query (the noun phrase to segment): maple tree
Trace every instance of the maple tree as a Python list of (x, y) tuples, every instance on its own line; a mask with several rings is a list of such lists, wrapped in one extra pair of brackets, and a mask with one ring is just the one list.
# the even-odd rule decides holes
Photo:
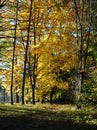
[[(0, 46), (0, 50), (1, 66), (0, 73), (3, 80), (1, 82), (6, 88), (6, 90), (10, 91), (11, 99), (11, 104), (13, 104), (13, 97), (15, 93), (16, 98), (16, 102), (19, 102), (19, 96), (21, 96), (22, 104), (27, 100), (31, 99), (31, 101), (34, 105), (37, 99), (43, 100), (43, 98), (47, 98), (51, 104), (54, 97), (54, 95), (59, 92), (59, 89), (71, 91), (71, 96), (75, 102), (79, 102), (81, 93), (82, 86), (85, 82), (85, 76), (91, 67), (96, 67), (96, 62), (97, 58), (96, 53), (96, 40), (94, 40), (95, 34), (93, 27), (96, 29), (96, 24), (93, 23), (94, 12), (91, 1), (88, 2), (83, 0), (78, 1), (78, 0), (63, 1), (63, 0), (58, 1), (56, 0), (32, 0), (30, 1), (26, 0), (22, 1), (18, 0), (11, 0), (7, 1), (3, 1), (4, 6), (1, 10), (1, 25), (0, 40), (1, 38)], [(92, 65), (95, 64), (95, 66)]]

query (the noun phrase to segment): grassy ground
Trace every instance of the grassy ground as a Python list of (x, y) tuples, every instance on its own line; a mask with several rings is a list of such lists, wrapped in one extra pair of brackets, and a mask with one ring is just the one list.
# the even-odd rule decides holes
[(91, 107), (84, 107), (80, 110), (77, 110), (75, 106), (71, 105), (56, 105), (42, 104), (44, 105), (39, 104), (32, 106), (34, 105), (23, 105), (17, 104), (10, 106), (12, 105), (6, 104), (0, 104), (0, 130), (97, 130), (97, 108)]

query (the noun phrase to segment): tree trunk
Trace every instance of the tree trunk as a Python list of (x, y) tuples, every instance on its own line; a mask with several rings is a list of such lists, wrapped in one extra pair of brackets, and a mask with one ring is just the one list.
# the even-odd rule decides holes
[(27, 33), (27, 39), (25, 51), (24, 63), (24, 67), (23, 78), (22, 91), (22, 104), (25, 104), (24, 99), (24, 94), (25, 84), (26, 70), (27, 57), (29, 44), (30, 28), (31, 24), (32, 8), (32, 4), (34, 0), (31, 0), (30, 9), (29, 17), (29, 21)]
[(6, 89), (4, 87), (4, 103), (6, 100)]
[(10, 88), (11, 102), (12, 106), (13, 104), (13, 86), (14, 72), (14, 63), (15, 53), (16, 39), (16, 35), (17, 25), (18, 11), (18, 0), (17, 0), (17, 1), (16, 5), (17, 3), (16, 7), (16, 14), (15, 23), (15, 27), (14, 38), (13, 47), (13, 51), (12, 62), (12, 66), (11, 79), (11, 84)]
[(76, 31), (77, 37), (76, 38), (78, 47), (79, 45), (78, 56), (78, 69), (75, 75), (74, 74), (75, 84), (75, 102), (78, 103), (80, 99), (81, 90), (82, 82), (82, 73), (80, 73), (83, 67), (83, 62), (82, 64), (83, 58), (83, 15), (84, 7), (84, 3), (82, 0), (81, 9), (81, 13), (79, 13), (77, 2), (78, 1), (74, 0), (75, 11), (76, 25)]
[(80, 100), (81, 89), (82, 81), (82, 75), (79, 73), (75, 75), (75, 102), (77, 105)]
[[(33, 63), (34, 61), (33, 66), (33, 79), (32, 92), (32, 100), (34, 105), (35, 103), (35, 91), (37, 78), (37, 51), (35, 47), (34, 52), (34, 54)], [(34, 46), (36, 46), (36, 30), (37, 26), (36, 19), (36, 11), (35, 6), (34, 4), (34, 8), (33, 15), (34, 13), (33, 17), (34, 21), (33, 19), (34, 33)]]
[(19, 96), (17, 91), (16, 94), (16, 103), (19, 103)]
[[(76, 0), (74, 0), (75, 11), (76, 21), (76, 30), (77, 38), (76, 36), (77, 40), (77, 45), (79, 46), (78, 59), (78, 73), (76, 74), (75, 83), (76, 81), (75, 86), (75, 93), (76, 101), (79, 102), (80, 98), (81, 91), (81, 87), (83, 83), (84, 75), (85, 72), (84, 72), (87, 66), (86, 67), (87, 63), (88, 51), (90, 43), (90, 38), (91, 24), (92, 20), (91, 11), (91, 0), (89, 1), (89, 5), (88, 4), (86, 1), (81, 1), (80, 6), (80, 10), (79, 12), (79, 7), (77, 6), (79, 6), (77, 2), (80, 2)], [(88, 18), (88, 16), (84, 15), (87, 13), (83, 11), (85, 11), (86, 4), (88, 9), (89, 6), (89, 9), (88, 11), (89, 19), (88, 21), (84, 21), (85, 19), (83, 18)], [(85, 35), (84, 37), (85, 29), (83, 28), (88, 28), (87, 37)], [(85, 25), (85, 22), (89, 23), (87, 24), (89, 25)], [(85, 39), (86, 43), (86, 45), (84, 42)], [(84, 45), (84, 43), (86, 47), (85, 49)]]
[(56, 90), (57, 87), (55, 87), (57, 86), (53, 87), (50, 93), (50, 104), (54, 103), (53, 102), (53, 95), (55, 94)]
[(33, 89), (32, 94), (32, 102), (34, 106), (35, 103), (35, 89), (33, 85), (33, 87), (32, 91)]
[[(32, 70), (31, 63), (31, 55), (29, 51), (29, 62), (28, 60), (29, 72), (30, 82), (32, 90), (32, 103), (35, 104), (35, 89), (36, 83), (35, 79), (36, 81), (35, 76), (34, 74), (35, 72), (32, 71), (35, 71), (34, 69), (35, 65), (33, 68), (33, 70)], [(34, 73), (32, 74), (32, 72)]]

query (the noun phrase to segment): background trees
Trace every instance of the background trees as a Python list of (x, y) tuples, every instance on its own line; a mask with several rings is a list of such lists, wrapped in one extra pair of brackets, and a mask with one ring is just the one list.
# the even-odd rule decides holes
[(13, 98), (14, 96), (17, 102), (22, 101), (22, 105), (26, 102), (31, 101), (34, 105), (36, 100), (44, 101), (44, 100), (52, 102), (52, 100), (56, 100), (66, 94), (69, 99), (75, 102), (79, 102), (82, 93), (86, 92), (85, 86), (88, 86), (89, 91), (90, 78), (93, 84), (93, 72), (91, 75), (91, 70), (96, 69), (97, 56), (96, 55), (96, 27), (96, 8), (92, 5), (94, 5), (93, 1), (89, 0), (89, 1), (82, 0), (78, 1), (77, 0), (65, 1), (48, 0), (44, 1), (40, 0), (34, 0), (29, 1), (27, 0), (21, 1), (17, 0), (9, 0), (6, 4), (1, 10), (1, 16), (0, 20), (1, 24), (0, 41), (0, 57), (1, 61), (0, 66), (1, 82), (5, 87), (8, 92), (11, 91), (11, 104), (13, 104)]

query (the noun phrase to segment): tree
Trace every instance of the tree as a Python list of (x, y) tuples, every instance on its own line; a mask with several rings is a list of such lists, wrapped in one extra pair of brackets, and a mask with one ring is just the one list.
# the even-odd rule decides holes
[[(94, 38), (96, 35), (96, 23), (93, 22), (95, 17), (96, 11), (93, 7), (91, 1), (79, 0), (81, 1), (75, 0), (66, 1), (60, 0), (48, 0), (44, 1), (40, 0), (32, 1), (25, 0), (21, 1), (18, 1), (18, 10), (17, 8), (15, 0), (9, 0), (2, 10), (1, 13), (1, 20), (2, 18), (1, 24), (0, 39), (1, 37), (0, 44), (0, 52), (1, 68), (2, 72), (0, 72), (3, 78), (6, 88), (10, 89), (9, 88), (10, 83), (11, 82), (11, 89), (12, 93), (14, 91), (17, 98), (18, 103), (18, 94), (22, 95), (22, 104), (24, 104), (27, 97), (28, 97), (34, 105), (37, 99), (46, 97), (52, 103), (55, 93), (59, 92), (60, 88), (63, 91), (68, 89), (71, 95), (77, 103), (80, 100), (81, 90), (86, 80), (86, 76), (88, 72), (91, 67), (96, 66), (96, 58), (97, 60), (96, 51), (96, 38)], [(12, 80), (10, 81), (10, 75)]]
[(78, 77), (76, 82), (75, 91), (75, 96), (76, 102), (79, 102), (80, 98), (81, 91), (81, 87), (83, 83), (85, 72), (86, 74), (85, 70), (87, 69), (88, 70), (91, 65), (91, 63), (89, 63), (89, 50), (91, 46), (91, 35), (92, 37), (91, 33), (93, 16), (91, 8), (91, 0), (87, 1), (81, 0), (80, 1), (74, 0), (75, 17), (76, 21), (76, 35), (77, 45), (79, 46), (78, 55), (78, 70), (76, 74), (77, 78)]
[(14, 72), (14, 68), (15, 54), (16, 45), (17, 35), (17, 31), (16, 33), (17, 29), (17, 25), (18, 13), (18, 8), (19, 10), (18, 5), (18, 0), (16, 2), (16, 17), (14, 23), (15, 21), (15, 26), (14, 35), (13, 48), (12, 62), (12, 66), (11, 79), (11, 84), (10, 89), (11, 95), (10, 93), (11, 97), (11, 104), (13, 104), (13, 84)]
[(33, 0), (29, 1), (31, 2), (30, 5), (29, 17), (29, 21), (27, 22), (29, 22), (28, 26), (27, 35), (27, 39), (25, 51), (24, 65), (23, 79), (22, 88), (22, 104), (24, 104), (24, 95), (25, 83), (26, 69), (27, 57), (29, 44), (30, 28), (31, 24), (31, 22), (32, 10), (32, 6)]

